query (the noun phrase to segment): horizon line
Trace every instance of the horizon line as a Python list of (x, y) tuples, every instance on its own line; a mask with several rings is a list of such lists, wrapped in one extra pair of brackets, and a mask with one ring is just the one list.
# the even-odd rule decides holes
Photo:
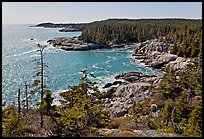
[(86, 23), (90, 23), (98, 21), (103, 21), (112, 19), (116, 20), (114, 19), (118, 20), (116, 19), (125, 20), (150, 20), (165, 19), (177, 19), (192, 20), (202, 20), (202, 18), (192, 18), (176, 17), (163, 17), (157, 18), (159, 17), (155, 18), (154, 17), (152, 18), (119, 18), (115, 17), (117, 18), (112, 17), (114, 18), (109, 18), (98, 20), (96, 20), (88, 22), (56, 22), (48, 21), (37, 23), (2, 23), (2, 25), (30, 25), (28, 24), (32, 25), (46, 23), (61, 24), (77, 24)]

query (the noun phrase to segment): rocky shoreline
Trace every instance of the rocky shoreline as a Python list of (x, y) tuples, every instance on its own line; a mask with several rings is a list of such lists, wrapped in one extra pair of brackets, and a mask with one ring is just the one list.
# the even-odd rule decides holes
[(160, 42), (159, 41), (155, 39), (156, 40), (149, 40), (140, 44), (136, 45), (135, 50), (133, 55), (135, 59), (143, 59), (140, 61), (144, 63), (148, 66), (157, 69), (161, 69), (161, 73), (160, 74), (150, 75), (145, 75), (141, 73), (137, 72), (131, 72), (123, 73), (119, 75), (115, 76), (116, 81), (107, 84), (102, 88), (104, 88), (102, 92), (105, 102), (105, 106), (109, 107), (111, 112), (111, 116), (114, 117), (118, 117), (123, 116), (128, 113), (128, 109), (135, 103), (138, 103), (143, 101), (146, 99), (152, 99), (153, 93), (154, 92), (150, 92), (148, 88), (157, 86), (163, 76), (167, 67), (170, 67), (178, 71), (184, 69), (187, 65), (189, 62), (189, 60), (177, 56), (172, 54), (169, 54), (169, 50), (171, 49), (171, 44)]
[[(116, 81), (106, 84), (103, 88), (102, 94), (105, 101), (105, 107), (110, 110), (111, 117), (112, 119), (117, 118), (123, 118), (127, 116), (132, 116), (129, 113), (129, 108), (135, 104), (138, 104), (144, 102), (149, 103), (151, 107), (150, 108), (147, 115), (140, 117), (146, 119), (150, 119), (158, 117), (161, 111), (160, 105), (162, 105), (153, 91), (152, 92), (149, 88), (157, 87), (163, 76), (168, 66), (178, 71), (185, 69), (190, 60), (170, 54), (171, 44), (158, 41), (157, 39), (154, 40), (149, 40), (145, 42), (136, 45), (133, 55), (135, 59), (139, 59), (149, 67), (157, 69), (161, 69), (161, 73), (153, 75), (145, 75), (141, 73), (137, 72), (131, 72), (123, 73), (119, 75), (115, 76)], [(124, 131), (117, 129), (100, 129), (100, 134), (105, 137), (107, 134), (112, 135), (128, 134), (135, 137), (139, 136), (145, 137), (149, 136), (150, 137), (158, 137), (162, 136), (171, 137), (179, 137), (180, 135), (159, 132), (155, 130), (150, 130), (155, 128), (150, 126), (151, 120), (145, 124), (138, 126), (138, 124), (134, 122), (130, 122), (129, 124), (136, 124), (131, 131), (126, 130)]]
[(140, 60), (140, 63), (144, 63), (147, 66), (154, 69), (159, 69), (162, 71), (158, 74), (152, 75), (145, 75), (141, 73), (137, 72), (129, 72), (120, 74), (115, 77), (115, 81), (108, 83), (103, 87), (102, 92), (103, 99), (105, 100), (105, 104), (106, 108), (109, 108), (111, 113), (111, 117), (118, 117), (123, 116), (128, 113), (128, 110), (133, 104), (141, 102), (147, 99), (152, 99), (153, 93), (154, 92), (150, 92), (148, 88), (157, 86), (163, 76), (167, 67), (170, 67), (178, 71), (184, 69), (189, 62), (190, 61), (186, 59), (175, 55), (169, 53), (173, 45), (169, 42), (166, 43), (161, 41), (158, 39), (147, 40), (147, 41), (141, 43), (123, 44), (106, 44), (108, 45), (88, 43), (81, 40), (77, 37), (68, 38), (66, 37), (59, 37), (61, 38), (56, 38), (46, 41), (54, 46), (54, 47), (68, 51), (82, 51), (98, 49), (102, 49), (106, 48), (106, 49), (126, 47), (134, 47), (134, 51), (132, 55), (135, 60)]
[(127, 44), (123, 43), (118, 44), (114, 44), (108, 43), (110, 44), (98, 44), (88, 43), (81, 40), (77, 37), (67, 38), (69, 37), (61, 37), (57, 38), (54, 38), (47, 41), (48, 43), (57, 48), (62, 49), (68, 51), (82, 51), (98, 49), (105, 49), (118, 48), (130, 46), (134, 46), (135, 44), (136, 43), (131, 43)]
[[(172, 44), (159, 41), (158, 39), (152, 39), (154, 40), (149, 40), (141, 43), (133, 44), (132, 45), (135, 49), (132, 55), (135, 60), (140, 60), (140, 62), (145, 64), (145, 65), (154, 69), (160, 69), (162, 73), (151, 75), (147, 75), (137, 72), (128, 72), (120, 74), (115, 77), (115, 81), (106, 84), (103, 88), (101, 94), (102, 94), (102, 98), (105, 102), (105, 109), (109, 109), (110, 111), (111, 118), (121, 117), (125, 117), (128, 113), (129, 109), (133, 104), (137, 104), (148, 100), (151, 105), (151, 109), (149, 109), (149, 114), (145, 116), (146, 118), (150, 117), (155, 118), (159, 116), (160, 110), (160, 106), (159, 102), (154, 98), (154, 93), (148, 88), (157, 87), (163, 76), (167, 67), (170, 67), (178, 71), (185, 68), (190, 61), (186, 59), (176, 55), (170, 54)], [(70, 51), (74, 50), (76, 51), (80, 51), (96, 49), (109, 48), (115, 48), (124, 47), (128, 44), (112, 45), (104, 45), (87, 43), (82, 41), (77, 38), (79, 37), (75, 37), (71, 38), (55, 38), (47, 41), (55, 47), (58, 48)], [(110, 133), (115, 133), (110, 129), (100, 129), (102, 136), (106, 134), (104, 131), (109, 130)], [(168, 134), (156, 133), (160, 136), (179, 136), (172, 134)], [(149, 132), (150, 130), (146, 124), (145, 127), (142, 131)], [(121, 133), (125, 131), (117, 131)]]
[(175, 69), (180, 70), (184, 69), (187, 64), (190, 61), (188, 60), (173, 54), (170, 54), (171, 49), (173, 44), (169, 43), (160, 42), (158, 39), (153, 39), (155, 40), (149, 40), (145, 42), (138, 44), (135, 49), (133, 56), (136, 58), (134, 59), (142, 59), (140, 62), (144, 63), (149, 66), (156, 69), (161, 69), (165, 71), (166, 67), (170, 66), (171, 67)]

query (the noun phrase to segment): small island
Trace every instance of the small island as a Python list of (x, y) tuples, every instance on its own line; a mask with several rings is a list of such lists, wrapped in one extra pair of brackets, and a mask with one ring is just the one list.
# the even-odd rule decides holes
[(107, 44), (102, 44), (88, 43), (82, 40), (81, 41), (79, 37), (65, 38), (67, 37), (59, 37), (61, 38), (56, 38), (48, 40), (47, 42), (53, 46), (57, 48), (62, 49), (68, 51), (82, 51), (98, 49), (105, 49), (118, 48), (131, 46), (135, 45), (135, 43), (131, 43), (125, 44), (126, 43), (114, 44), (111, 43)]
[(63, 32), (67, 32), (82, 31), (84, 29), (87, 24), (88, 23), (82, 23), (76, 24), (72, 23), (68, 24), (61, 24), (47, 23), (40, 23), (40, 24), (33, 26), (30, 27), (37, 27), (52, 28), (63, 28), (58, 31)]

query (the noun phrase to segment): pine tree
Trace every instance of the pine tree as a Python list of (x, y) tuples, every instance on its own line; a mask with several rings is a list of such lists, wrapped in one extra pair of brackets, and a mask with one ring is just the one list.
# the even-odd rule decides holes
[(79, 84), (79, 85), (74, 86), (70, 87), (68, 91), (60, 94), (60, 96), (64, 99), (60, 100), (61, 104), (58, 109), (58, 113), (60, 114), (59, 120), (63, 128), (63, 133), (67, 136), (85, 136), (90, 133), (95, 133), (99, 127), (103, 127), (107, 125), (109, 119), (109, 115), (107, 111), (103, 109), (103, 101), (98, 99), (93, 94), (98, 92), (98, 88), (96, 86), (95, 87), (93, 82), (89, 81), (88, 76), (95, 77), (93, 74), (88, 73), (85, 68), (85, 70), (80, 71), (85, 75), (79, 80), (81, 80)]

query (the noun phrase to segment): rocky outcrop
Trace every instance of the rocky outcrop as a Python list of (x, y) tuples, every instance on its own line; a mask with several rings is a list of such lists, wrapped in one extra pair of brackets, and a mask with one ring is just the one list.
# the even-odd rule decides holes
[(181, 137), (181, 136), (177, 134), (167, 133), (162, 132), (155, 130), (138, 130), (126, 131), (118, 129), (114, 129), (100, 128), (98, 131), (99, 136), (116, 137), (126, 137), (124, 136), (125, 134), (127, 138), (127, 135), (131, 135), (133, 137)]
[[(148, 104), (149, 108), (146, 111), (145, 115), (140, 115), (136, 122), (136, 127), (130, 131), (122, 131), (119, 129), (100, 129), (99, 131), (101, 136), (116, 136), (114, 137), (125, 135), (130, 135), (136, 137), (180, 137), (180, 135), (160, 132), (155, 130), (156, 128), (151, 119), (154, 118), (158, 118), (161, 113), (161, 109), (160, 102), (158, 102), (157, 97), (149, 88), (156, 87), (161, 80), (163, 76), (163, 71), (161, 74), (153, 75), (145, 75), (141, 73), (137, 72), (126, 72), (128, 73), (123, 73), (115, 77), (116, 81), (106, 84), (103, 91), (104, 95), (105, 103), (105, 107), (110, 109), (110, 113), (112, 118), (117, 117), (124, 117), (129, 113), (129, 109), (134, 104), (143, 103)], [(170, 48), (171, 48), (171, 44), (160, 42), (154, 41), (148, 41), (137, 45), (134, 54), (135, 58), (140, 59), (151, 67), (164, 70), (168, 67), (170, 67), (177, 71), (184, 70), (189, 63), (191, 61), (172, 54), (168, 53)], [(144, 121), (148, 121), (144, 123), (138, 122), (139, 120)]]
[(165, 54), (158, 56), (153, 62), (152, 60), (151, 66), (154, 68), (161, 69), (164, 65), (170, 63), (168, 62), (173, 61), (177, 59), (177, 55), (176, 55), (165, 53)]
[[(184, 69), (187, 64), (186, 60), (184, 58), (180, 58), (176, 55), (172, 54), (170, 54), (170, 51), (172, 47), (172, 44), (167, 42), (168, 43), (161, 42), (157, 39), (152, 39), (154, 40), (149, 40), (142, 43), (137, 44), (133, 55), (135, 58), (136, 59), (142, 59), (141, 62), (144, 63), (150, 67), (163, 70), (165, 71), (166, 67), (169, 66), (176, 70), (179, 69)], [(183, 62), (185, 63), (182, 63)]]
[(156, 80), (161, 77), (158, 75), (145, 75), (139, 72), (126, 72), (128, 73), (123, 73), (119, 75), (116, 76), (115, 79), (122, 80), (124, 80), (125, 83), (125, 80), (127, 84), (127, 82), (132, 83), (139, 82), (137, 83), (143, 82), (147, 82), (151, 84), (154, 82), (155, 83), (156, 83), (155, 80)]
[(117, 48), (126, 47), (126, 45), (121, 43), (122, 44), (96, 44), (84, 42), (83, 40), (79, 40), (78, 37), (67, 38), (65, 37), (59, 37), (61, 38), (56, 38), (48, 40), (47, 42), (51, 44), (55, 47), (61, 49), (69, 51), (81, 51), (90, 50), (106, 48), (108, 49), (113, 48)]
[[(151, 87), (149, 86), (156, 87), (161, 80), (163, 76), (163, 72), (160, 73), (162, 74), (152, 75), (145, 75), (141, 73), (137, 72), (126, 72), (128, 73), (123, 73), (115, 77), (116, 81), (112, 83), (108, 83), (104, 86), (104, 90), (102, 91), (103, 97), (105, 100), (105, 106), (110, 108), (111, 116), (114, 117), (118, 117), (123, 116), (128, 113), (128, 109), (134, 104), (140, 103), (141, 102), (147, 99), (151, 99), (153, 102), (153, 97), (152, 99), (153, 93), (147, 88)], [(171, 44), (169, 43), (160, 42), (157, 40), (151, 40), (135, 45), (135, 49), (134, 54), (135, 58), (139, 58), (143, 59), (143, 61), (151, 67), (164, 70), (164, 72), (167, 67), (172, 67), (173, 69), (178, 70), (184, 69), (187, 65), (189, 61), (176, 55), (170, 54), (168, 53), (171, 46)], [(160, 111), (158, 106), (155, 104), (150, 107), (150, 112), (153, 117), (158, 117)]]
[(185, 69), (190, 62), (191, 61), (184, 58), (180, 57), (179, 57), (174, 61), (172, 61), (167, 64), (166, 67), (169, 67), (177, 71), (179, 71)]
[(153, 93), (148, 90), (149, 86), (153, 85), (154, 86), (159, 82), (162, 76), (163, 75), (145, 75), (141, 73), (137, 72), (129, 72), (127, 73), (123, 73), (115, 77), (116, 81), (112, 82), (114, 83), (109, 83), (105, 85), (106, 87), (102, 92), (103, 97), (105, 101), (105, 106), (109, 108), (111, 113), (112, 118), (113, 117), (119, 117), (123, 116), (128, 113), (128, 109), (135, 103), (138, 103), (145, 100), (146, 99), (151, 99)]
[(142, 55), (150, 53), (156, 51), (161, 53), (165, 52), (163, 53), (167, 53), (168, 52), (171, 45), (172, 44), (168, 43), (161, 42), (157, 39), (152, 39), (154, 40), (148, 40), (142, 43), (139, 43), (136, 48), (134, 52), (136, 54), (142, 54)]
[(112, 97), (110, 98), (109, 102), (106, 102), (106, 106), (109, 106), (112, 117), (118, 117), (123, 116), (126, 114), (127, 114), (129, 108), (135, 103), (141, 102), (142, 101), (147, 98), (150, 98), (151, 96), (151, 92), (148, 91), (148, 87), (151, 85), (148, 83), (135, 83), (131, 84), (125, 85), (120, 85), (120, 86), (116, 88), (115, 92), (112, 93)]

